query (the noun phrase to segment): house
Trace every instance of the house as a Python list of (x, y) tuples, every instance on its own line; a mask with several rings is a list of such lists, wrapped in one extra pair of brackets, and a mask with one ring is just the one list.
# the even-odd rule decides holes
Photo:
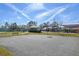
[(45, 31), (52, 31), (52, 27), (48, 26), (50, 27), (44, 27), (40, 30)]
[(71, 24), (69, 25), (63, 25), (65, 30), (68, 32), (70, 32), (79, 33), (79, 24)]
[(41, 32), (41, 29), (39, 27), (32, 25), (34, 26), (30, 26), (28, 30), (30, 32)]

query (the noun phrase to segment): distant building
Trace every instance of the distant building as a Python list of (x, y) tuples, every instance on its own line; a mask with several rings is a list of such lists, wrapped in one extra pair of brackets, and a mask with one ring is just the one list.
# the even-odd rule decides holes
[(52, 27), (50, 26), (48, 27), (44, 27), (40, 30), (45, 31), (52, 31)]
[(72, 32), (79, 33), (79, 24), (71, 24), (69, 25), (62, 25), (65, 27), (63, 28), (70, 31), (68, 32)]
[(38, 27), (34, 25), (32, 26), (30, 26), (28, 30), (30, 32), (41, 32), (41, 29)]

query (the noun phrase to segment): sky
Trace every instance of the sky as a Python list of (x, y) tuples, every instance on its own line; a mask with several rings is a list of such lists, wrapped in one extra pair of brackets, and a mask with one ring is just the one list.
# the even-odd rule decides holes
[(77, 3), (14, 3), (12, 4), (8, 3), (10, 4), (7, 3), (3, 4), (5, 3), (0, 3), (0, 24), (5, 24), (3, 23), (8, 22), (10, 24), (15, 22), (20, 25), (25, 24), (26, 24), (30, 21), (35, 21), (39, 24), (46, 22), (53, 22), (54, 20), (61, 24), (74, 24), (79, 23), (79, 4)]

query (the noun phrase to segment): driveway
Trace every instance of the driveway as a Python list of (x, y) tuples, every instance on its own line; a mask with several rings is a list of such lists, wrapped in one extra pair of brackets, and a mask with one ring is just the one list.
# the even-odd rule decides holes
[(14, 53), (15, 56), (79, 56), (79, 37), (68, 37), (58, 36), (54, 36), (40, 35), (25, 35), (23, 36), (18, 36), (10, 37), (0, 38), (0, 45), (1, 45), (5, 47)]

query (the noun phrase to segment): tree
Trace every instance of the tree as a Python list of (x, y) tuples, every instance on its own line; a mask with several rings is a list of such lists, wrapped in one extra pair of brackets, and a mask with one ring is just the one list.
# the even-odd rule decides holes
[(25, 25), (20, 25), (19, 27), (21, 32), (22, 30), (23, 32), (27, 31), (27, 26)]
[(49, 31), (49, 27), (50, 23), (49, 22), (45, 22), (47, 23), (40, 24), (40, 28), (45, 31)]
[(31, 22), (28, 22), (27, 26), (28, 30), (31, 26), (37, 26), (37, 23), (34, 21), (29, 21)]
[(37, 26), (37, 23), (34, 21), (30, 21), (30, 23), (29, 21), (27, 25), (32, 26), (34, 25)]
[(16, 23), (12, 23), (9, 27), (9, 30), (12, 31), (19, 31), (20, 29)]
[(8, 29), (9, 27), (9, 26), (8, 22), (5, 22), (5, 29)]
[(52, 31), (56, 32), (60, 30), (59, 25), (55, 20), (51, 25), (52, 27)]
[(37, 22), (33, 21), (29, 21), (31, 22), (28, 22), (27, 27), (29, 32), (41, 32), (40, 28), (37, 26)]

